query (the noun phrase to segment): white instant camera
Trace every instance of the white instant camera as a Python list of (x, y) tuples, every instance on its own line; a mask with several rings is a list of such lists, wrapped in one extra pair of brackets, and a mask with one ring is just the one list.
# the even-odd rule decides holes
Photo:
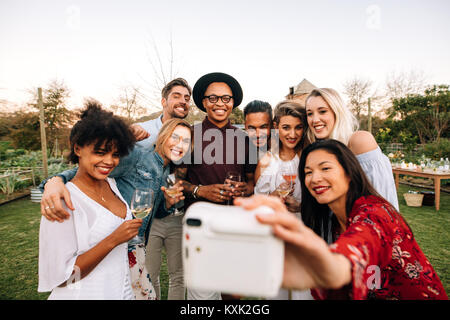
[(276, 296), (282, 283), (284, 260), (284, 242), (273, 235), (271, 227), (260, 223), (255, 219), (255, 214), (271, 214), (273, 210), (265, 206), (249, 211), (241, 207), (219, 205), (206, 202), (198, 202), (191, 205), (186, 212), (183, 222), (183, 236), (182, 240), (183, 252), (184, 279), (187, 288), (247, 296), (268, 298)]

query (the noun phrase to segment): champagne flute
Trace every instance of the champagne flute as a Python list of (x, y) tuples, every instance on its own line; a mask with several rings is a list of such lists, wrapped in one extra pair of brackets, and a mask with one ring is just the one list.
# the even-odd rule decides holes
[[(133, 217), (139, 219), (144, 219), (149, 215), (152, 210), (154, 201), (154, 195), (153, 190), (149, 189), (136, 189), (133, 194), (131, 201), (130, 207)], [(140, 245), (144, 243), (144, 238), (137, 235), (129, 241), (131, 244), (135, 244)]]
[(232, 192), (233, 194), (232, 199), (228, 200), (227, 201), (227, 205), (233, 205), (234, 191), (233, 187), (236, 182), (241, 182), (242, 180), (241, 174), (237, 172), (231, 171), (229, 172), (227, 172), (224, 184), (229, 185), (232, 187)]
[[(166, 179), (167, 186), (166, 191), (167, 195), (172, 198), (175, 198), (178, 191), (176, 186), (176, 182), (177, 182), (174, 174), (169, 174)], [(171, 215), (175, 216), (179, 216), (185, 213), (183, 212), (185, 211), (177, 209), (177, 205), (183, 205), (183, 201), (180, 201), (174, 205), (175, 209), (173, 213)]]

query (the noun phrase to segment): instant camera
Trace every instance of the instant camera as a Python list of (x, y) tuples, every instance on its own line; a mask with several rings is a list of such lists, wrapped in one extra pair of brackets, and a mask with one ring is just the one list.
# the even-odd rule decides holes
[(255, 214), (269, 214), (273, 213), (272, 209), (264, 206), (250, 211), (238, 206), (231, 206), (219, 205), (206, 202), (196, 202), (189, 207), (183, 219), (183, 236), (182, 241), (184, 276), (186, 287), (192, 289), (255, 297), (263, 297), (268, 298), (276, 296), (282, 283), (284, 258), (284, 242), (273, 235), (271, 226), (260, 224), (255, 218)]

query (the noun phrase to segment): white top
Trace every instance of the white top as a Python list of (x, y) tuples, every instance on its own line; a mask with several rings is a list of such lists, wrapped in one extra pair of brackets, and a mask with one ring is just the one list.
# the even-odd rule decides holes
[(391, 164), (387, 156), (382, 153), (381, 149), (378, 146), (376, 149), (356, 156), (362, 168), (375, 190), (395, 207), (397, 211), (399, 211), (399, 207), (395, 182), (393, 175)]
[[(106, 178), (113, 192), (126, 204), (127, 212), (125, 219), (120, 218), (87, 196), (74, 184), (70, 182), (65, 185), (70, 193), (75, 210), (73, 211), (64, 206), (65, 210), (71, 214), (70, 218), (61, 223), (57, 222), (52, 222), (43, 217), (41, 219), (39, 241), (39, 281), (38, 292), (53, 291), (48, 299), (99, 299), (103, 300), (128, 299), (135, 299), (132, 291), (128, 258), (128, 242), (123, 243), (117, 246), (86, 276), (80, 280), (76, 272), (70, 280), (69, 279), (74, 269), (76, 258), (96, 245), (108, 236), (126, 220), (132, 219), (131, 211), (118, 190), (114, 179)], [(67, 285), (63, 287), (57, 287), (67, 281)]]
[(277, 175), (283, 167), (289, 168), (294, 171), (297, 175), (295, 179), (295, 184), (294, 189), (293, 196), (297, 201), (301, 202), (301, 187), (298, 175), (299, 159), (297, 153), (294, 158), (288, 161), (284, 161), (280, 159), (278, 154), (268, 152), (268, 155), (270, 155), (270, 161), (267, 167), (263, 168), (260, 176), (254, 188), (254, 194), (268, 194), (276, 190), (277, 186), (281, 183), (281, 180), (277, 179)]
[(153, 148), (158, 136), (160, 130), (162, 126), (162, 115), (157, 118), (145, 122), (137, 123), (139, 125), (151, 135), (147, 138), (136, 143), (138, 145), (145, 148)]
[[(280, 182), (277, 179), (277, 174), (284, 167), (294, 170), (297, 175), (295, 181), (293, 196), (297, 201), (301, 202), (301, 186), (298, 175), (299, 159), (297, 153), (292, 160), (286, 161), (281, 160), (278, 154), (267, 152), (270, 156), (270, 162), (267, 167), (263, 169), (260, 177), (256, 183), (254, 190), (254, 194), (267, 194), (276, 190), (276, 188)], [(313, 300), (310, 290), (291, 290), (291, 300)], [(289, 290), (281, 288), (276, 296), (271, 299), (275, 300), (288, 300), (289, 294)]]

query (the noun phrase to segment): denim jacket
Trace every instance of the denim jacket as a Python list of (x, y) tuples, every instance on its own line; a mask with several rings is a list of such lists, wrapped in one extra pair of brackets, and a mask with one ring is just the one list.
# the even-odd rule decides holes
[[(154, 203), (152, 213), (143, 220), (143, 224), (139, 230), (139, 236), (145, 237), (147, 243), (150, 228), (155, 215), (159, 218), (166, 216), (172, 212), (175, 208), (166, 209), (164, 195), (160, 187), (166, 185), (166, 178), (169, 173), (169, 165), (164, 167), (164, 162), (161, 156), (152, 149), (144, 148), (137, 146), (125, 157), (121, 158), (118, 166), (108, 176), (115, 179), (119, 190), (124, 199), (130, 205), (133, 193), (136, 188), (149, 188), (153, 190), (154, 194)], [(56, 175), (62, 178), (65, 183), (73, 179), (77, 171), (77, 167), (58, 174)], [(43, 189), (46, 179), (38, 186)]]

